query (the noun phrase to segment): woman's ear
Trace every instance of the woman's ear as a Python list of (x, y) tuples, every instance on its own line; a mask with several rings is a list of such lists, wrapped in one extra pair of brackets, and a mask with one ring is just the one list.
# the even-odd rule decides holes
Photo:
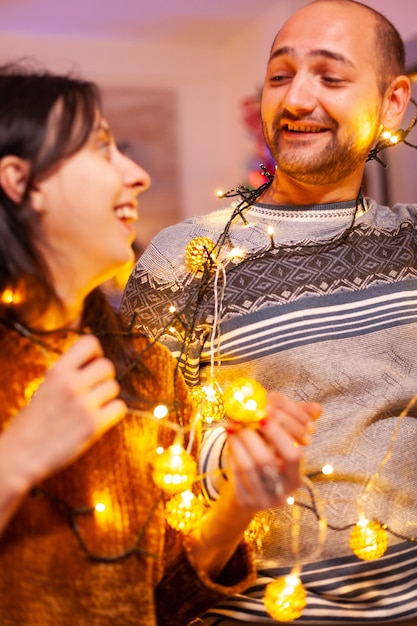
[(400, 128), (403, 117), (411, 97), (411, 86), (409, 78), (403, 74), (393, 79), (385, 94), (385, 99), (381, 121), (384, 128), (393, 131)]
[(18, 206), (21, 202), (25, 193), (30, 171), (29, 163), (19, 157), (12, 155), (8, 155), (0, 159), (0, 186), (8, 197)]

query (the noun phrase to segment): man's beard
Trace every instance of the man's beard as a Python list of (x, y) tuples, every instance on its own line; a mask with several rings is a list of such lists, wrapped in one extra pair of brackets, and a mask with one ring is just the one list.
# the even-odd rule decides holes
[(281, 129), (277, 129), (271, 139), (264, 124), (264, 133), (266, 142), (279, 170), (299, 182), (314, 185), (326, 185), (339, 182), (365, 163), (370, 147), (355, 144), (351, 141), (343, 143), (338, 142), (336, 134), (332, 133), (332, 139), (321, 152), (309, 153), (310, 141), (306, 139), (304, 144), (293, 148), (289, 147), (282, 149), (278, 146)]

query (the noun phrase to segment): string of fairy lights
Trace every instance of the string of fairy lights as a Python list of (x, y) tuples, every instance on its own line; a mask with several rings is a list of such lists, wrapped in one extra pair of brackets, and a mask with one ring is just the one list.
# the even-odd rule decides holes
[[(229, 246), (229, 233), (235, 220), (240, 219), (249, 227), (244, 213), (264, 192), (272, 182), (272, 175), (261, 165), (265, 181), (258, 189), (250, 189), (240, 186), (220, 196), (240, 198), (216, 243), (205, 237), (198, 237), (189, 242), (185, 251), (185, 261), (188, 269), (196, 279), (196, 288), (192, 290), (184, 308), (189, 315), (170, 307), (171, 319), (159, 336), (148, 344), (147, 351), (162, 334), (171, 331), (181, 335), (182, 344), (176, 372), (185, 364), (197, 321), (197, 312), (208, 290), (213, 290), (215, 307), (210, 338), (210, 378), (205, 384), (189, 388), (194, 410), (191, 425), (184, 425), (179, 409), (158, 401), (144, 410), (135, 409), (135, 399), (130, 395), (121, 393), (129, 406), (129, 414), (139, 418), (155, 420), (174, 431), (173, 445), (151, 451), (153, 462), (152, 477), (160, 492), (131, 546), (122, 552), (111, 555), (96, 554), (90, 550), (80, 530), (79, 519), (85, 516), (98, 516), (106, 511), (106, 503), (99, 501), (75, 507), (39, 486), (32, 489), (31, 496), (44, 498), (63, 513), (82, 550), (89, 560), (109, 563), (119, 561), (136, 554), (151, 558), (156, 556), (140, 546), (158, 505), (164, 502), (166, 522), (174, 529), (184, 534), (192, 532), (201, 521), (207, 510), (207, 502), (202, 499), (198, 486), (204, 477), (197, 474), (197, 463), (192, 451), (198, 429), (226, 423), (230, 420), (256, 428), (259, 421), (265, 416), (266, 390), (251, 378), (238, 378), (223, 390), (215, 380), (216, 366), (220, 368), (220, 328), (221, 306), (228, 273), (241, 264), (272, 253), (277, 249), (272, 228), (268, 230), (270, 246), (246, 256), (233, 248), (228, 252), (225, 265), (221, 252), (225, 245)], [(295, 563), (288, 575), (275, 580), (266, 587), (263, 600), (267, 612), (274, 620), (282, 622), (292, 621), (300, 617), (306, 605), (306, 592), (302, 583), (302, 566), (299, 547), (301, 528), (299, 511), (303, 508), (309, 509), (316, 517), (319, 531), (318, 554), (325, 539), (326, 529), (343, 530), (351, 527), (350, 546), (357, 558), (368, 560), (380, 558), (388, 547), (387, 533), (400, 536), (377, 520), (366, 518), (363, 504), (390, 458), (393, 446), (404, 418), (417, 402), (417, 395), (410, 400), (397, 419), (390, 443), (377, 469), (364, 486), (358, 501), (358, 520), (356, 524), (338, 528), (327, 523), (324, 506), (310, 476), (303, 476), (303, 484), (310, 495), (310, 503), (298, 501), (296, 495), (287, 500), (292, 512), (292, 549)], [(356, 227), (355, 222), (359, 212), (367, 209), (361, 191), (357, 198), (352, 220), (341, 234), (321, 244), (279, 246), (280, 252), (291, 254), (292, 250), (308, 254), (338, 246), (346, 240)], [(378, 155), (381, 151), (400, 143), (417, 148), (405, 139), (417, 122), (417, 113), (409, 126), (394, 133), (383, 133), (367, 158), (385, 165)], [(256, 516), (246, 532), (246, 538), (257, 546), (270, 529), (267, 515)], [(13, 321), (13, 329), (39, 347), (43, 353), (53, 350), (44, 339), (49, 333), (38, 333)], [(18, 291), (8, 287), (0, 296), (3, 306), (13, 306), (21, 303), (22, 296)], [(140, 366), (143, 353), (139, 353), (118, 377), (123, 383), (123, 377)], [(37, 378), (29, 384), (25, 396), (28, 402), (43, 380)], [(321, 475), (331, 477), (334, 469), (330, 466), (323, 466)], [(132, 319), (131, 327), (124, 334), (133, 336), (136, 320)], [(416, 543), (417, 537), (399, 537)], [(168, 418), (173, 412), (176, 416), (175, 423)], [(53, 361), (59, 356), (59, 350), (52, 354)], [(183, 443), (188, 433), (188, 447)], [(227, 475), (227, 469), (216, 470)], [(83, 334), (85, 330), (73, 331), (77, 334)]]

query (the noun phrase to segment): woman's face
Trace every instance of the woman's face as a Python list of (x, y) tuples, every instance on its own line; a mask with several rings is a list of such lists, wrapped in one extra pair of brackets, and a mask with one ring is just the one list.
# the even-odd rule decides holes
[[(118, 150), (107, 123), (99, 115), (87, 142), (77, 153), (66, 159), (46, 178), (39, 183), (32, 195), (33, 205), (39, 213), (44, 231), (46, 246), (43, 252), (50, 267), (55, 284), (63, 299), (84, 297), (94, 288), (112, 276), (133, 260), (132, 246), (136, 233), (134, 224), (138, 218), (137, 209), (137, 196), (148, 188), (150, 181), (148, 174), (140, 167)], [(64, 290), (73, 292), (67, 296)]]

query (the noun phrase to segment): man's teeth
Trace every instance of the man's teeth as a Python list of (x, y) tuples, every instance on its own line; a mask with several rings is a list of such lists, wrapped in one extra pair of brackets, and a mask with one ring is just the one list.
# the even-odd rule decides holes
[(303, 125), (298, 125), (287, 124), (287, 130), (292, 131), (299, 132), (316, 133), (323, 132), (323, 129), (315, 126)]
[(137, 213), (135, 208), (127, 206), (122, 206), (124, 207), (118, 207), (115, 211), (116, 215), (118, 219), (126, 219), (135, 220), (137, 217)]

